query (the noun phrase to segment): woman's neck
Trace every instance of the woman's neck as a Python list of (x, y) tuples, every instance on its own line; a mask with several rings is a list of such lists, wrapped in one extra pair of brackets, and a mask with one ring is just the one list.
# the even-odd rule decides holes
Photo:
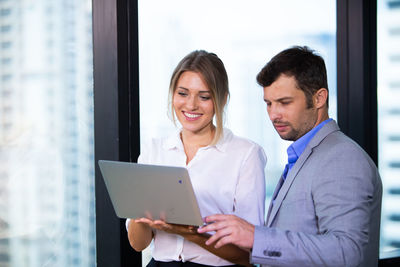
[(185, 146), (196, 147), (204, 147), (210, 144), (212, 141), (214, 137), (215, 133), (215, 126), (211, 124), (211, 125), (202, 131), (194, 133), (195, 132), (186, 131), (184, 128), (181, 133), (181, 139), (183, 143)]
[(190, 164), (188, 163), (193, 159), (197, 152), (199, 148), (207, 146), (211, 143), (214, 137), (215, 133), (215, 128), (212, 124), (208, 131), (203, 131), (196, 133), (194, 133), (189, 131), (185, 131), (184, 128), (181, 133), (181, 138), (186, 156), (186, 164)]

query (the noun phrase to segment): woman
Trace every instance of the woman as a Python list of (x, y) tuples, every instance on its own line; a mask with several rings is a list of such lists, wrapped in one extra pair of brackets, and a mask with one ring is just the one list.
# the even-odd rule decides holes
[[(153, 140), (149, 146), (143, 149), (138, 161), (140, 163), (187, 167), (199, 206), (203, 217), (217, 213), (234, 214), (258, 225), (263, 224), (265, 190), (264, 171), (266, 159), (263, 149), (253, 142), (236, 136), (229, 130), (223, 127), (223, 111), (229, 95), (228, 80), (225, 68), (222, 62), (215, 54), (204, 51), (194, 51), (183, 58), (175, 69), (171, 79), (169, 92), (172, 117), (175, 123), (177, 118), (182, 127), (178, 133), (168, 138)], [(196, 233), (191, 227), (173, 225), (144, 218), (139, 218), (135, 220), (127, 220), (128, 235), (131, 246), (138, 251), (144, 250), (154, 239), (154, 244), (150, 266), (164, 266), (175, 263), (179, 265), (202, 266), (202, 265), (225, 266), (237, 263), (244, 265), (248, 264), (248, 252), (233, 246), (228, 246), (218, 249), (204, 245), (206, 237)]]

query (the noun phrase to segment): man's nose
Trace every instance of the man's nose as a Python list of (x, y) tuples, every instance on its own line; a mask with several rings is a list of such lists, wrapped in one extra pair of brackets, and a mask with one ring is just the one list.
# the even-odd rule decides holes
[(270, 105), (267, 109), (268, 114), (271, 121), (274, 121), (281, 118), (281, 113), (278, 108), (274, 105)]

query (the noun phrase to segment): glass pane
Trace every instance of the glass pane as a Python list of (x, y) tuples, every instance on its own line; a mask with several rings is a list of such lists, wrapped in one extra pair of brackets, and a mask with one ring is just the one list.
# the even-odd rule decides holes
[(31, 1), (1, 0), (0, 5), (0, 267), (39, 266), (95, 266), (94, 164), (93, 141), (93, 111), (91, 5), (91, 0), (69, 0), (59, 1), (39, 0)]
[(263, 97), (263, 90), (256, 82), (256, 75), (272, 56), (285, 49), (294, 45), (306, 45), (318, 51), (324, 58), (327, 65), (330, 94), (330, 116), (336, 119), (336, 1), (328, 0), (298, 1), (294, 0), (274, 1), (259, 1), (255, 0), (241, 1), (221, 0), (217, 1), (205, 0), (200, 2), (177, 0), (166, 1), (158, 0), (141, 0), (139, 4), (139, 48), (141, 141), (145, 143), (148, 138), (165, 136), (176, 130), (167, 115), (168, 108), (167, 104), (169, 80), (173, 70), (177, 64), (185, 55), (194, 50), (201, 49), (216, 53), (223, 61), (228, 72), (231, 96), (226, 112), (227, 118), (225, 126), (229, 128), (237, 135), (251, 139), (263, 146), (268, 158), (266, 171), (268, 203), (287, 159), (286, 150), (289, 143), (281, 140), (273, 128), (268, 118)]
[(378, 41), (378, 68), (378, 128), (379, 170), (382, 177), (383, 185), (382, 219), (381, 226), (381, 257), (389, 257), (400, 256), (400, 163), (400, 108), (399, 104), (400, 96), (400, 77), (399, 79), (400, 68), (400, 1), (377, 1), (378, 7), (377, 17)]

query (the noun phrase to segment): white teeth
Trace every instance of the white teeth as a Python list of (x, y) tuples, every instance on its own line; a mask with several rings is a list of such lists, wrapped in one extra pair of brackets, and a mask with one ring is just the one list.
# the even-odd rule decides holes
[(187, 112), (183, 113), (186, 114), (184, 115), (190, 118), (196, 118), (202, 116), (199, 114), (194, 114), (186, 113)]

